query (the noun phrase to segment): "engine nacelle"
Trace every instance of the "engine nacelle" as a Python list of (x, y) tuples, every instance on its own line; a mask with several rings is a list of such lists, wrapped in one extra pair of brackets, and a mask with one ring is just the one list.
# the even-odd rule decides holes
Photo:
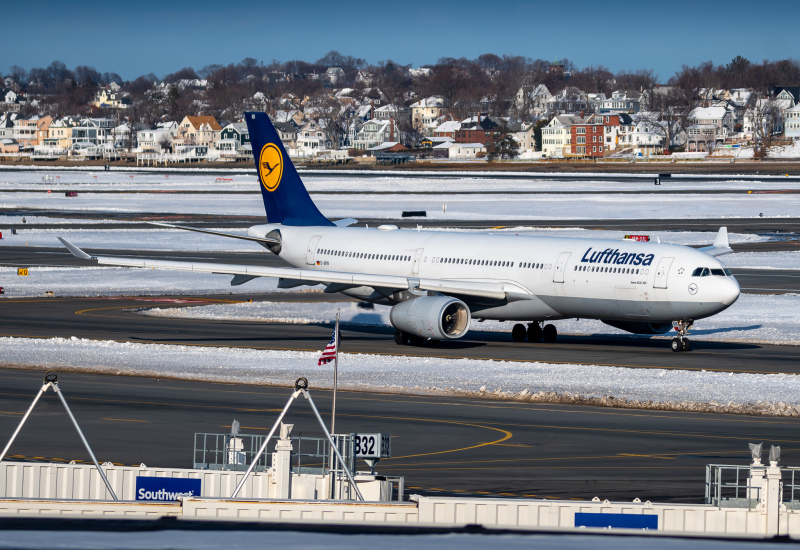
[(669, 332), (673, 327), (671, 323), (655, 323), (632, 321), (625, 321), (603, 320), (603, 323), (622, 330), (635, 334), (663, 334)]
[(423, 296), (402, 302), (394, 306), (390, 312), (390, 319), (393, 326), (398, 329), (412, 335), (435, 340), (457, 339), (465, 335), (469, 329), (471, 318), (470, 310), (464, 302), (454, 298), (443, 296)]

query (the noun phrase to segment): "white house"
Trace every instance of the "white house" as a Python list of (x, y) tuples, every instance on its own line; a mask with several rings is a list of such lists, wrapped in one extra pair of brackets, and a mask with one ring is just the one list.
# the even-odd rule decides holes
[(178, 132), (178, 123), (174, 121), (163, 121), (157, 123), (149, 129), (141, 130), (137, 132), (137, 140), (140, 150), (145, 151), (161, 152), (163, 148), (162, 143), (167, 142), (171, 142)]
[(534, 116), (541, 116), (547, 114), (550, 105), (549, 101), (552, 97), (552, 95), (544, 84), (540, 84), (535, 86), (529, 85), (523, 85), (518, 91), (516, 97), (516, 105), (518, 110)]
[(438, 124), (439, 118), (446, 114), (447, 108), (446, 102), (443, 97), (431, 96), (411, 104), (413, 126), (420, 131), (430, 128), (432, 131)]
[(548, 125), (542, 128), (542, 149), (543, 155), (549, 158), (558, 157), (563, 157), (565, 152), (569, 153), (571, 146), (571, 125), (584, 122), (581, 117), (572, 115), (558, 115), (552, 119)]
[(311, 120), (303, 124), (297, 131), (297, 151), (299, 156), (311, 156), (323, 150), (331, 149), (332, 143), (325, 129), (315, 121)]
[(398, 133), (395, 127), (394, 120), (385, 120), (373, 119), (364, 123), (356, 135), (352, 143), (352, 148), (364, 150), (372, 148), (384, 142), (395, 142)]
[(785, 118), (784, 127), (785, 137), (797, 140), (800, 136), (800, 103), (785, 111)]
[(484, 145), (479, 143), (468, 143), (446, 142), (434, 147), (434, 150), (442, 150), (447, 151), (447, 157), (453, 159), (472, 159), (477, 158), (480, 153), (486, 153), (486, 149)]

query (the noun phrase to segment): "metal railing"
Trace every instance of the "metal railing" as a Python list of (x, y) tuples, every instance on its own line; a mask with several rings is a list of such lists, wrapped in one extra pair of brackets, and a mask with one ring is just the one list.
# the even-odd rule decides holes
[[(246, 471), (263, 443), (265, 435), (237, 434), (195, 433), (193, 462), (196, 469)], [(326, 475), (332, 472), (343, 473), (325, 438), (297, 436), (291, 438), (294, 448), (292, 455), (292, 469), (294, 473)], [(349, 435), (333, 436), (342, 441), (339, 445), (341, 454), (352, 471), (355, 460), (353, 454), (353, 438)], [(266, 452), (259, 458), (254, 471), (264, 471), (271, 467), (271, 452)], [(335, 462), (334, 467), (330, 466)]]
[(761, 497), (761, 483), (766, 471), (766, 466), (708, 464), (706, 468), (705, 493), (705, 503), (723, 508), (744, 508), (753, 509), (759, 504)]

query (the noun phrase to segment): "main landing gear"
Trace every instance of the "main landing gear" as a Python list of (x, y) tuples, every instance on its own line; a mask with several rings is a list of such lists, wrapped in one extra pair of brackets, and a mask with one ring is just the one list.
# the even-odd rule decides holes
[(687, 337), (689, 331), (693, 325), (693, 320), (681, 320), (673, 323), (673, 325), (678, 332), (678, 336), (671, 341), (671, 348), (673, 352), (687, 352), (691, 350), (690, 342)]
[(554, 343), (557, 338), (557, 328), (552, 324), (548, 324), (542, 327), (540, 322), (536, 321), (528, 324), (527, 328), (522, 324), (515, 324), (512, 330), (512, 339), (517, 342), (522, 342), (527, 340), (533, 343), (543, 341), (547, 343)]

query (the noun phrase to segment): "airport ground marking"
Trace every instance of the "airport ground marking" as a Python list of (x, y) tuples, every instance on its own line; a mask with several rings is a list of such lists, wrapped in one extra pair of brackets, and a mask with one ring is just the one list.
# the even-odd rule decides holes
[(144, 423), (148, 423), (151, 421), (144, 420), (132, 419), (110, 418), (101, 418), (101, 420), (110, 421), (132, 422)]

